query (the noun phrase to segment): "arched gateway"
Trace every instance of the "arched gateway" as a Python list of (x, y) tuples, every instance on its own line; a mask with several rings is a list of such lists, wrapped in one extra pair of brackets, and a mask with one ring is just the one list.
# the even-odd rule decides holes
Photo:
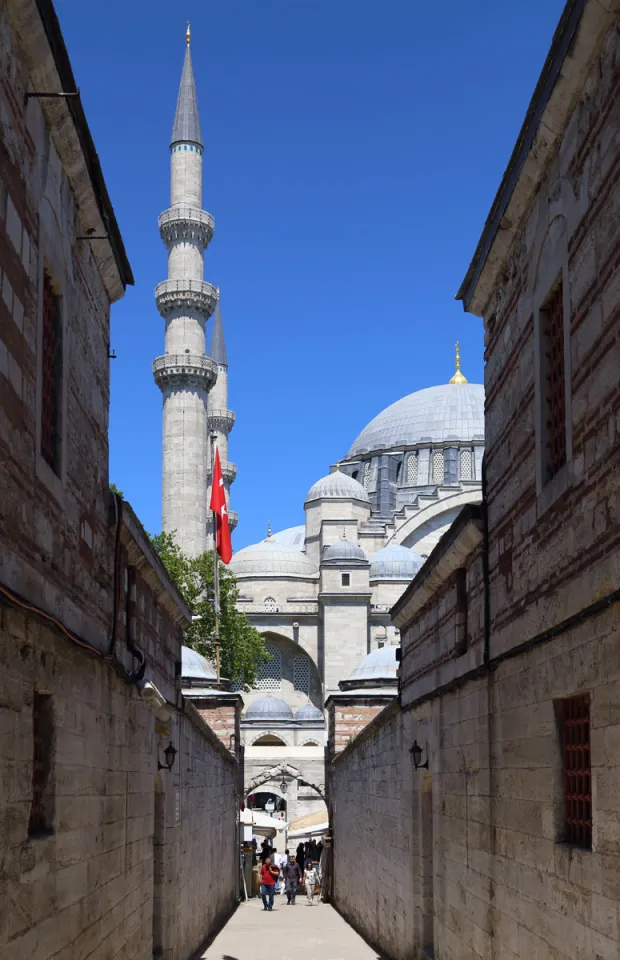
[(253, 793), (260, 786), (283, 777), (295, 780), (301, 785), (309, 788), (315, 791), (326, 804), (324, 783), (316, 784), (307, 780), (297, 768), (287, 763), (281, 763), (271, 768), (263, 770), (252, 778), (246, 786), (245, 790), (246, 796)]

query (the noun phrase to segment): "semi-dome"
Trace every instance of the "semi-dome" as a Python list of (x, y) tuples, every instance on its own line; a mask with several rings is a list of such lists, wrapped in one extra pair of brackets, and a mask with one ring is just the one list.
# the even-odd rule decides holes
[(327, 547), (323, 554), (322, 562), (338, 564), (343, 563), (367, 563), (367, 558), (362, 548), (358, 543), (348, 539), (346, 537), (342, 537)]
[(367, 492), (359, 482), (341, 471), (336, 470), (316, 482), (310, 489), (305, 499), (305, 503), (321, 499), (335, 499), (358, 500), (369, 503), (369, 498)]
[(314, 722), (324, 720), (323, 714), (321, 710), (312, 704), (306, 704), (297, 710), (295, 716), (295, 721)]
[(361, 432), (348, 451), (347, 457), (358, 456), (370, 452), (404, 446), (410, 446), (426, 442), (443, 442), (454, 440), (459, 442), (484, 441), (484, 388), (482, 384), (464, 383), (452, 383), (426, 388), (413, 393), (393, 403), (376, 416)]
[(244, 715), (243, 719), (246, 720), (271, 722), (280, 721), (292, 721), (294, 718), (292, 709), (286, 702), (278, 698), (270, 697), (266, 697), (257, 699), (249, 706)]
[(212, 683), (217, 680), (217, 676), (216, 671), (212, 664), (203, 656), (194, 650), (186, 646), (182, 646), (182, 679), (194, 682), (200, 681)]
[(279, 543), (272, 536), (263, 541), (246, 547), (234, 554), (230, 563), (230, 568), (238, 579), (262, 577), (274, 578), (281, 577), (289, 577), (307, 579), (316, 577), (317, 569), (314, 563), (299, 548), (287, 543)]
[(341, 689), (348, 690), (366, 687), (385, 686), (395, 686), (397, 681), (398, 662), (396, 658), (398, 646), (393, 645), (376, 649), (363, 658), (348, 678), (340, 683)]
[(411, 581), (425, 561), (419, 554), (400, 544), (391, 544), (376, 552), (371, 558), (370, 575), (370, 580), (396, 580)]

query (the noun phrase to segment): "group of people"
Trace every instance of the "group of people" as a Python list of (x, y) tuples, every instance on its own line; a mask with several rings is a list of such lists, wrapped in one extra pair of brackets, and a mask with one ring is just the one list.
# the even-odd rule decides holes
[(269, 841), (266, 837), (261, 845), (261, 865), (260, 870), (261, 894), (264, 910), (272, 911), (275, 893), (286, 894), (288, 905), (294, 905), (298, 888), (301, 882), (305, 887), (309, 906), (313, 905), (315, 892), (320, 882), (320, 861), (323, 843), (314, 841), (305, 844), (301, 842), (292, 856), (287, 848), (283, 854), (279, 854), (276, 847), (272, 847)]

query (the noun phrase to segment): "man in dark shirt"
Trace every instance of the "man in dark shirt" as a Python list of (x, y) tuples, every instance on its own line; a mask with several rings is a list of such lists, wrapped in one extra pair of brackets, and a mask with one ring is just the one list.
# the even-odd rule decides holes
[(282, 867), (282, 874), (285, 884), (285, 890), (287, 898), (287, 905), (294, 905), (297, 889), (301, 879), (301, 870), (294, 856), (289, 858), (289, 861)]

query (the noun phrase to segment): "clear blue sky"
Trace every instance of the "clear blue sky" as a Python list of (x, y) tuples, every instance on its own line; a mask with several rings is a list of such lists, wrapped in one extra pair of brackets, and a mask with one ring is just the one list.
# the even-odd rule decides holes
[(161, 463), (161, 397), (151, 377), (151, 360), (163, 352), (164, 325), (155, 308), (152, 288), (166, 277), (166, 253), (157, 231), (157, 216), (169, 203), (169, 141), (184, 51), (185, 17), (191, 18), (193, 57), (205, 143), (204, 206), (217, 219), (215, 236), (205, 258), (205, 279), (220, 285), (230, 368), (229, 405), (238, 415), (230, 440), (230, 458), (239, 466), (231, 501), (241, 518), (233, 539), (236, 549), (264, 537), (268, 519), (275, 530), (302, 522), (304, 493), (346, 451), (362, 427), (386, 405), (419, 388), (447, 381), (453, 372), (454, 341), (460, 339), (463, 370), (471, 381), (483, 381), (482, 323), (454, 301), (515, 140), (563, 5), (562, 0), (523, 0), (518, 4), (488, 0), (434, 2), (345, 0), (123, 0), (55, 0), (86, 111), (137, 282), (112, 310), (112, 381), (110, 478), (124, 491), (149, 531), (160, 529)]

